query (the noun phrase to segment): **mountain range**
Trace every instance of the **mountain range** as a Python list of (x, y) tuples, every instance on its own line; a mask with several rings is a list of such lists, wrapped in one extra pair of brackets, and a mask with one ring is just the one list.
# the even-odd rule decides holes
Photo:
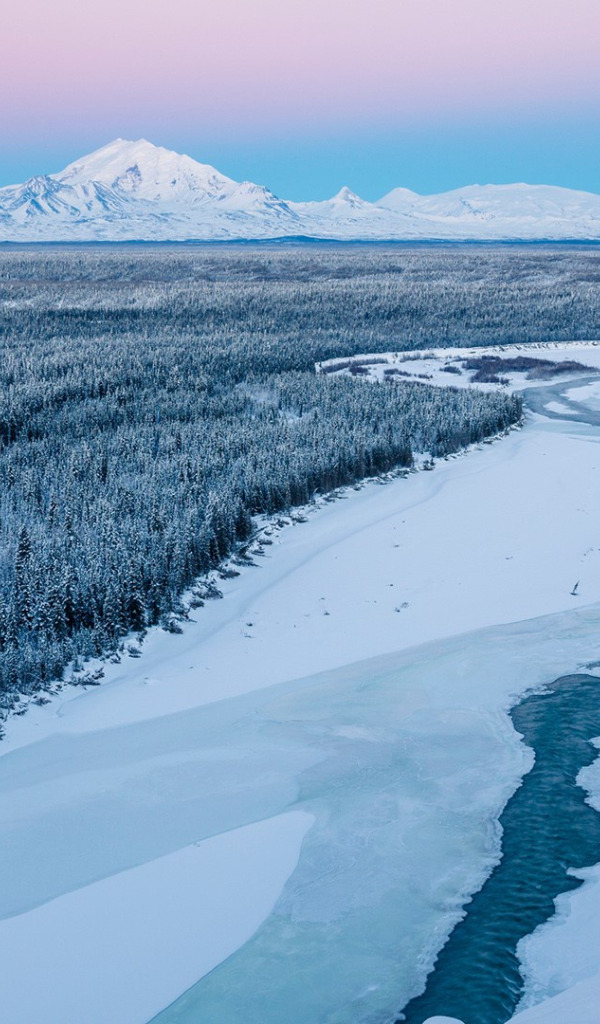
[(345, 240), (600, 240), (600, 195), (548, 185), (473, 185), (440, 194), (424, 196), (398, 187), (376, 202), (366, 202), (346, 187), (326, 201), (296, 202), (281, 199), (263, 185), (235, 181), (212, 167), (143, 140), (131, 141), (119, 139), (72, 163), (59, 173), (33, 177), (22, 184), (0, 188), (0, 242), (36, 242), (233, 240), (302, 237)]

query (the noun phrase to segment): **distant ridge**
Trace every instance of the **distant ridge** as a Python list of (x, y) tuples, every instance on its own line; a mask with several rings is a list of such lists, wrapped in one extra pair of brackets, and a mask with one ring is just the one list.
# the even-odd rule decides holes
[(245, 240), (299, 238), (338, 240), (398, 240), (487, 241), (600, 240), (600, 195), (552, 186), (523, 184), (470, 186), (437, 195), (424, 196), (398, 187), (373, 204), (344, 187), (330, 199), (319, 202), (294, 202), (280, 199), (266, 187), (249, 182), (238, 183), (212, 167), (145, 141), (117, 140), (76, 161), (58, 173), (34, 177), (22, 184), (0, 188), (0, 242), (29, 242)]

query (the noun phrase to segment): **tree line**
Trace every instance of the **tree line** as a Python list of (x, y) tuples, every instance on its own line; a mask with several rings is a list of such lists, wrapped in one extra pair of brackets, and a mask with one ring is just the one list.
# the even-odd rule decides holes
[[(116, 650), (125, 633), (161, 621), (197, 576), (218, 564), (251, 534), (253, 515), (291, 509), (317, 494), (399, 466), (410, 467), (415, 451), (440, 456), (505, 429), (522, 415), (520, 400), (508, 394), (433, 387), (396, 378), (380, 383), (314, 374), (315, 361), (360, 352), (441, 343), (432, 325), (442, 317), (433, 300), (437, 294), (447, 315), (472, 310), (480, 301), (481, 267), (462, 268), (443, 252), (432, 257), (444, 279), (432, 285), (429, 255), (358, 251), (354, 264), (347, 253), (206, 250), (93, 251), (0, 253), (0, 645), (0, 693), (5, 707), (17, 692), (32, 693), (60, 676), (69, 661)], [(479, 317), (480, 342), (491, 343)], [(536, 274), (523, 273), (525, 294)], [(514, 271), (509, 258), (503, 271), (509, 280)], [(518, 306), (506, 326), (522, 315)]]

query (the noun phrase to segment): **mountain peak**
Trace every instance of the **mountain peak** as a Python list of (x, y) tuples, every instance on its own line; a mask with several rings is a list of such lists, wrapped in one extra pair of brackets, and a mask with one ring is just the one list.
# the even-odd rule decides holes
[(358, 206), (369, 205), (360, 197), (347, 186), (345, 184), (332, 198), (332, 202), (346, 203), (352, 206)]
[(64, 185), (84, 185), (95, 182), (148, 201), (177, 200), (194, 202), (207, 195), (213, 195), (237, 184), (211, 166), (197, 162), (190, 157), (155, 145), (142, 138), (134, 141), (119, 138), (67, 166), (63, 171), (53, 176)]
[(399, 212), (408, 212), (421, 198), (418, 193), (403, 187), (396, 187), (376, 202), (377, 206)]

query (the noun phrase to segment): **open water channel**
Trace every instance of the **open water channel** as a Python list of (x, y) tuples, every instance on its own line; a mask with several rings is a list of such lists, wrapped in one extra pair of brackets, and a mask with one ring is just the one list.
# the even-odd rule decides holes
[(576, 783), (580, 770), (594, 761), (599, 751), (590, 741), (600, 735), (600, 678), (589, 675), (571, 675), (557, 680), (547, 692), (527, 697), (511, 711), (512, 722), (535, 753), (535, 764), (505, 808), (500, 819), (503, 831), (501, 861), (467, 908), (467, 915), (457, 926), (439, 956), (423, 995), (411, 1001), (399, 1019), (410, 1024), (421, 1024), (433, 1015), (455, 1016), (466, 1024), (503, 1024), (513, 1015), (522, 994), (523, 986), (516, 944), (554, 913), (554, 898), (583, 884), (568, 869), (585, 867), (600, 861), (600, 815), (587, 803), (585, 791)]

